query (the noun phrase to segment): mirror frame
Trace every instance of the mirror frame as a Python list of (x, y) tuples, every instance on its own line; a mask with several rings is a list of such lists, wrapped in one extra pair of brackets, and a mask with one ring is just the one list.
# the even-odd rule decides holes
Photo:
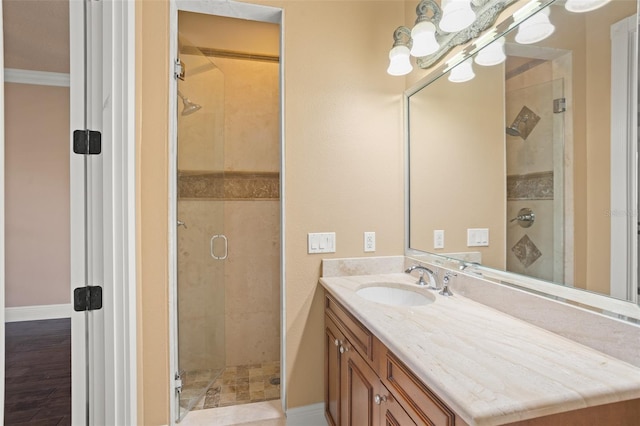
[[(560, 283), (555, 283), (511, 272), (492, 268), (429, 252), (409, 248), (410, 236), (410, 169), (409, 104), (411, 96), (445, 75), (451, 69), (489, 44), (517, 27), (520, 23), (541, 10), (560, 0), (541, 0), (537, 6), (531, 7), (532, 3), (525, 4), (521, 10), (530, 9), (527, 13), (518, 13), (518, 19), (511, 16), (488, 30), (488, 32), (495, 30), (493, 37), (481, 37), (468, 45), (451, 60), (441, 65), (404, 92), (403, 99), (403, 123), (405, 159), (405, 256), (455, 270), (465, 275), (493, 282), (573, 305), (626, 321), (640, 324), (640, 300), (636, 303), (589, 291)], [(640, 17), (640, 0), (637, 2), (636, 15)]]

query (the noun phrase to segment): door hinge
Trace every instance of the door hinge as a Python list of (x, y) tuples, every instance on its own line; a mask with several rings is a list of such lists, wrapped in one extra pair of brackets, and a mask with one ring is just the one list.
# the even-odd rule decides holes
[(556, 113), (561, 113), (566, 111), (566, 98), (558, 98), (553, 100), (553, 112)]
[(184, 81), (185, 77), (185, 67), (184, 62), (179, 59), (176, 59), (174, 63), (174, 77), (176, 78)]
[(98, 310), (102, 308), (102, 288), (99, 286), (87, 286), (74, 289), (74, 310), (78, 312), (92, 310)]
[(77, 154), (92, 155), (101, 154), (101, 133), (98, 131), (87, 130), (75, 130), (73, 133), (73, 151)]
[(182, 392), (182, 387), (183, 385), (180, 373), (175, 373), (174, 380), (174, 384), (175, 392), (179, 394)]

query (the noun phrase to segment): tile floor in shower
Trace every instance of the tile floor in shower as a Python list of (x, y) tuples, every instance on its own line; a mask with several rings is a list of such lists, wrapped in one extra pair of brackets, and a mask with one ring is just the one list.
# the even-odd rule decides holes
[(181, 396), (181, 406), (188, 410), (198, 410), (280, 399), (280, 361), (257, 364), (227, 367), (221, 371), (208, 371), (188, 372), (183, 374), (183, 390)]

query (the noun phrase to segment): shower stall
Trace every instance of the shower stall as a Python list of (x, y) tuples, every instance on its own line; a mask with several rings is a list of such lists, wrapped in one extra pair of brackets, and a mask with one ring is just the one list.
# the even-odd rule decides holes
[(519, 58), (524, 63), (507, 74), (506, 94), (505, 98), (506, 120), (507, 216), (507, 270), (550, 281), (563, 282), (565, 265), (564, 170), (564, 83), (562, 78), (552, 79), (552, 62), (526, 58)]
[[(177, 131), (175, 145), (175, 274), (176, 336), (174, 340), (175, 390), (175, 420), (180, 421), (189, 411), (271, 400), (280, 398), (280, 288), (281, 239), (280, 190), (280, 94), (279, 25), (180, 11), (178, 15), (178, 46), (181, 75), (177, 81), (176, 102)], [(238, 30), (237, 26), (256, 35), (256, 39), (233, 50), (223, 43), (227, 36)], [(253, 46), (265, 46), (264, 40), (272, 40), (276, 54), (251, 51)]]

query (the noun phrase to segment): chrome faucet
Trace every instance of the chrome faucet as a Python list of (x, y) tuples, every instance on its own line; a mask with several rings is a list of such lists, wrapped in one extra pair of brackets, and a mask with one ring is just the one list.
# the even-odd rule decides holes
[(449, 289), (448, 285), (450, 280), (450, 277), (455, 276), (457, 276), (457, 274), (449, 271), (447, 271), (443, 279), (443, 287), (439, 294), (446, 296), (452, 296), (453, 294)]
[(414, 265), (403, 271), (408, 274), (415, 270), (419, 270), (419, 276), (418, 281), (415, 283), (420, 286), (426, 286), (427, 284), (424, 278), (425, 271), (436, 283), (436, 285), (429, 285), (428, 288), (433, 289), (438, 289), (437, 284), (436, 278), (437, 274), (430, 269), (424, 266), (420, 265)]

